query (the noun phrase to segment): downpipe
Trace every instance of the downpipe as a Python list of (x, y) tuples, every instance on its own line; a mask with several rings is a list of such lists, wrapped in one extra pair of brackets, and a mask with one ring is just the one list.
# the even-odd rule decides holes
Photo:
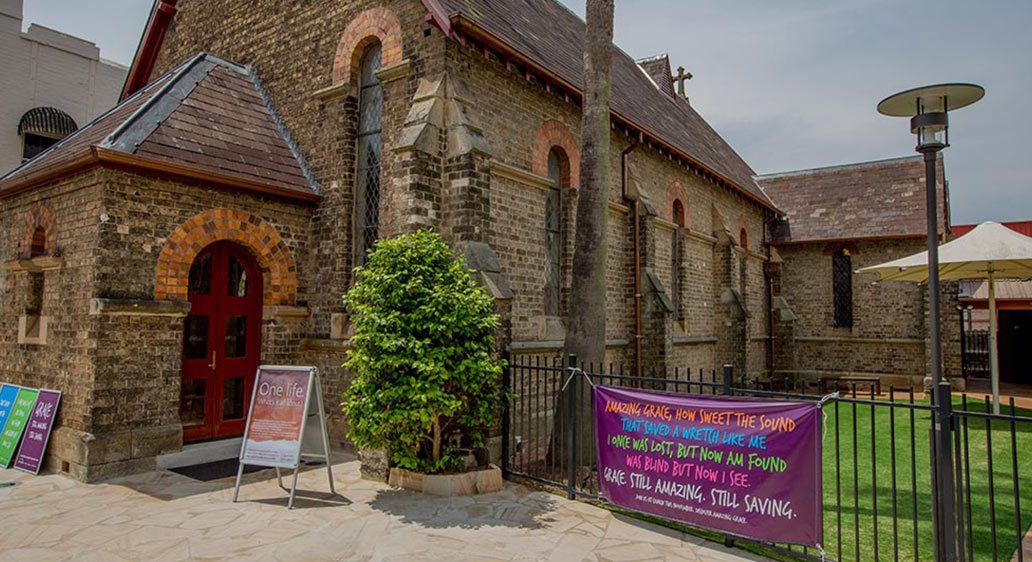
[(631, 208), (633, 228), (632, 236), (633, 242), (634, 266), (634, 314), (635, 318), (634, 349), (634, 372), (636, 377), (642, 377), (642, 326), (640, 237), (640, 200), (637, 193), (633, 194), (628, 193), (629, 179), (628, 158), (640, 145), (638, 141), (633, 141), (631, 145), (621, 152), (621, 194), (623, 201), (631, 203)]

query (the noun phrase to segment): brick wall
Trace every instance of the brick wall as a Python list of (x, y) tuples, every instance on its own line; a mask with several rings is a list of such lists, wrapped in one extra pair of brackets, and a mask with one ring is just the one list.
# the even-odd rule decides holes
[[(832, 253), (843, 244), (810, 243), (780, 246), (778, 250), (784, 261), (780, 291), (797, 317), (792, 327), (794, 364), (786, 357), (779, 361), (777, 371), (802, 373), (812, 378), (824, 373), (859, 373), (884, 375), (889, 382), (919, 386), (927, 371), (927, 286), (905, 282), (889, 282), (874, 284), (877, 276), (872, 274), (853, 274), (853, 328), (833, 326)], [(850, 243), (852, 269), (856, 270), (913, 254), (925, 250), (925, 241), (919, 237), (879, 241), (858, 241)], [(944, 372), (949, 376), (959, 375), (959, 331), (954, 300), (950, 300), (950, 284), (946, 284), (942, 310), (942, 320), (944, 339)]]
[[(692, 336), (692, 341), (676, 343), (668, 366), (689, 364), (711, 367), (715, 358), (713, 339), (724, 330), (726, 318), (714, 313), (720, 307), (719, 292), (730, 280), (719, 280), (712, 265), (716, 253), (711, 234), (719, 228), (735, 229), (739, 222), (747, 227), (753, 241), (762, 240), (764, 212), (680, 167), (647, 146), (637, 148), (629, 158), (631, 173), (652, 205), (660, 212), (652, 262), (668, 294), (671, 289), (671, 238), (668, 187), (677, 182), (694, 236), (684, 233), (683, 278), (680, 297), (688, 319), (683, 331)], [(470, 48), (450, 42), (447, 48), (449, 73), (463, 77), (477, 103), (470, 110), (483, 128), (496, 158), (508, 165), (540, 175), (548, 172), (543, 160), (552, 145), (572, 153), (567, 144), (577, 145), (581, 108), (518, 73)], [(542, 339), (545, 190), (497, 176), (492, 179), (492, 204), (491, 245), (495, 248), (516, 295), (513, 304), (513, 338), (518, 341)], [(612, 341), (634, 342), (633, 244), (631, 215), (621, 196), (621, 152), (631, 145), (631, 139), (614, 132), (610, 155), (611, 170), (609, 232), (607, 338)], [(762, 261), (751, 257), (746, 280), (747, 296), (757, 321), (753, 330), (758, 337), (766, 334)], [(572, 208), (563, 214), (565, 224), (564, 283), (568, 289), (571, 278), (568, 269), (575, 217)], [(764, 371), (766, 342), (761, 341), (751, 349), (749, 369)], [(628, 362), (634, 359), (630, 343), (615, 358)], [(577, 195), (564, 190), (563, 198), (572, 203)], [(754, 242), (753, 251), (760, 251), (762, 245)], [(715, 216), (724, 224), (715, 225)]]
[(65, 179), (52, 185), (5, 200), (0, 207), (0, 224), (4, 229), (0, 257), (9, 267), (19, 257), (25, 244), (25, 225), (42, 206), (54, 215), (54, 230), (47, 235), (54, 243), (45, 250), (49, 257), (60, 257), (60, 266), (42, 272), (43, 282), (41, 315), (47, 318), (47, 337), (44, 345), (18, 343), (19, 317), (25, 314), (32, 272), (5, 267), (2, 272), (4, 289), (0, 303), (0, 381), (29, 386), (62, 390), (63, 395), (50, 448), (50, 455), (70, 463), (83, 462), (78, 446), (80, 436), (91, 431), (96, 421), (92, 391), (95, 368), (93, 362), (97, 348), (97, 325), (89, 315), (92, 281), (96, 274), (97, 246), (101, 216), (100, 194), (102, 189), (99, 172), (94, 171)]
[[(390, 148), (399, 134), (419, 78), (441, 73), (445, 40), (443, 34), (424, 20), (425, 11), (418, 0), (325, 2), (224, 0), (180, 0), (174, 23), (164, 42), (155, 73), (163, 72), (201, 50), (253, 67), (321, 185), (324, 199), (311, 221), (309, 250), (302, 258), (305, 271), (300, 284), (316, 288), (305, 296), (313, 311), (311, 334), (318, 337), (330, 337), (332, 315), (344, 313), (341, 297), (349, 286), (353, 252), (351, 244), (357, 104), (357, 90), (347, 69), (350, 44), (360, 48), (364, 38), (390, 27), (390, 41), (384, 36), (384, 67), (395, 61), (410, 61), (411, 66), (397, 78), (384, 81), (384, 94), (381, 232), (385, 237), (405, 230), (404, 206), (392, 184), (405, 173)], [(397, 19), (397, 28), (383, 23), (385, 9)], [(361, 14), (373, 9), (376, 17), (363, 16), (363, 25), (352, 25)], [(316, 97), (316, 93), (332, 86), (343, 86), (336, 92)]]

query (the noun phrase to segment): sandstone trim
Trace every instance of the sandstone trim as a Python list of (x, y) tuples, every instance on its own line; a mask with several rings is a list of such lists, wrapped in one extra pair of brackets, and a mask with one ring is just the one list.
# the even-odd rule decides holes
[(871, 344), (892, 344), (915, 345), (923, 345), (926, 339), (920, 338), (873, 338), (851, 337), (819, 336), (796, 336), (795, 340), (801, 342), (826, 343), (848, 343)]
[(491, 160), (491, 173), (496, 176), (514, 181), (521, 184), (543, 190), (551, 188), (552, 182), (548, 177), (537, 174), (531, 171), (496, 160)]
[(405, 59), (390, 66), (385, 66), (375, 73), (381, 83), (387, 83), (407, 76), (410, 72), (412, 67), (412, 63), (411, 59)]
[(90, 315), (156, 316), (181, 317), (185, 316), (190, 312), (191, 304), (187, 301), (162, 301), (152, 300), (95, 298), (90, 301)]

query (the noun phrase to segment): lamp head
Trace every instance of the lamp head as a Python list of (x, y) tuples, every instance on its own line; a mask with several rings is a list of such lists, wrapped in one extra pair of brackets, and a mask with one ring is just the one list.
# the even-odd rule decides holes
[(907, 90), (888, 97), (878, 104), (878, 111), (884, 115), (906, 117), (911, 117), (911, 130), (918, 138), (917, 151), (922, 153), (937, 152), (948, 146), (948, 111), (962, 108), (972, 104), (981, 99), (985, 93), (983, 87), (972, 84), (953, 83), (928, 86)]

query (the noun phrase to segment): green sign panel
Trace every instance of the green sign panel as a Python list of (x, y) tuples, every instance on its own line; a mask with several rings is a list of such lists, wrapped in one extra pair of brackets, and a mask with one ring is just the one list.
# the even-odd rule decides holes
[(21, 388), (19, 391), (0, 435), (0, 468), (8, 468), (26, 425), (35, 405), (39, 392), (35, 389)]

